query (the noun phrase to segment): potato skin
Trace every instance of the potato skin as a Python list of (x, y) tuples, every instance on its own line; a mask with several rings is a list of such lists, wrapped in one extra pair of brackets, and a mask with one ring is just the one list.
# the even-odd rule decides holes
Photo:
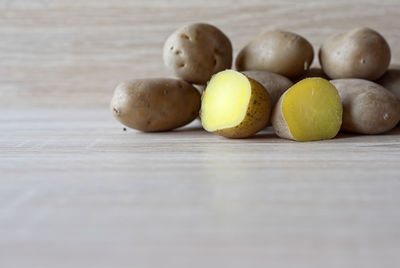
[(302, 80), (307, 78), (318, 77), (325, 78), (323, 79), (329, 80), (328, 76), (325, 74), (321, 68), (317, 68), (313, 67), (313, 68), (308, 69), (303, 75), (294, 81), (296, 83)]
[(231, 68), (232, 62), (232, 46), (228, 37), (221, 31), (213, 25), (202, 23), (194, 23), (182, 27), (178, 29), (169, 36), (164, 45), (163, 52), (163, 59), (166, 66), (178, 77), (191, 83), (200, 84), (206, 84), (210, 79), (212, 75), (220, 71)]
[(314, 54), (312, 46), (306, 39), (294, 33), (278, 30), (264, 31), (254, 39), (241, 50), (236, 59), (236, 68), (240, 71), (250, 70), (269, 71), (282, 75), (291, 79), (295, 79), (303, 74), (309, 67), (313, 60)]
[(260, 83), (268, 92), (270, 96), (272, 106), (274, 106), (284, 92), (294, 84), (287, 78), (278, 74), (270, 72), (264, 71), (243, 71), (242, 73), (254, 80)]
[(326, 40), (322, 45), (319, 51), (319, 60), (323, 70), (331, 79), (346, 78), (358, 78), (370, 80), (375, 80), (382, 76), (388, 67), (390, 62), (391, 54), (389, 45), (381, 35), (375, 31), (369, 28), (357, 28), (350, 31), (333, 36)]
[(170, 130), (187, 124), (197, 117), (200, 109), (200, 94), (193, 86), (184, 81), (174, 79), (162, 78), (152, 78), (150, 79), (141, 79), (133, 80), (121, 83), (117, 86), (111, 101), (110, 108), (115, 118), (123, 124), (131, 128), (147, 132), (162, 131)]
[(330, 81), (338, 90), (343, 104), (343, 117), (342, 130), (350, 132), (365, 134), (378, 134), (388, 131), (397, 125), (400, 119), (400, 101), (390, 92), (381, 86), (373, 82), (361, 79), (339, 79)]
[(238, 125), (231, 128), (221, 129), (214, 132), (219, 135), (229, 138), (245, 138), (251, 136), (261, 130), (265, 128), (269, 122), (270, 117), (271, 113), (271, 100), (268, 91), (258, 82), (248, 77), (252, 89), (248, 107), (246, 115), (242, 122)]
[(400, 67), (396, 67), (398, 68), (392, 68), (387, 70), (386, 73), (376, 82), (391, 92), (400, 99)]
[(294, 140), (296, 140), (292, 134), (290, 130), (283, 114), (282, 105), (283, 99), (284, 99), (287, 92), (287, 90), (279, 99), (273, 109), (271, 118), (271, 122), (275, 132), (279, 137)]

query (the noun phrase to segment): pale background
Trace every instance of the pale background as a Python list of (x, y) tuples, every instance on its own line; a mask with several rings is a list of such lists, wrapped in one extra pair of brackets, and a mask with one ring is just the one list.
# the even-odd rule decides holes
[(400, 267), (400, 128), (385, 135), (363, 136), (344, 134), (331, 141), (299, 143), (276, 138), (270, 129), (248, 140), (229, 140), (202, 131), (197, 121), (187, 129), (166, 133), (143, 134), (130, 129), (125, 132), (107, 109), (115, 84), (130, 78), (170, 76), (162, 62), (162, 43), (174, 29), (188, 22), (209, 22), (222, 29), (231, 39), (236, 53), (247, 41), (264, 29), (280, 28), (301, 34), (313, 44), (316, 51), (323, 40), (333, 34), (358, 26), (369, 26), (383, 34), (392, 48), (392, 63), (400, 64), (400, 1), (300, 1), (214, 1), (142, 1), (0, 0), (0, 267), (135, 267), (278, 267), (315, 268), (346, 267), (353, 268)]
[[(359, 26), (369, 26), (383, 34), (391, 46), (393, 57), (392, 61), (400, 65), (400, 47), (397, 43), (400, 38), (399, 24), (400, 8), (400, 1), (244, 1), (219, 1), (161, 0), (155, 1), (99, 0), (95, 1), (53, 0), (18, 0), (6, 1), (2, 0), (0, 4), (0, 83), (1, 87), (0, 104), (9, 106), (38, 105), (57, 106), (104, 107), (108, 103), (115, 85), (123, 80), (140, 77), (170, 76), (162, 61), (162, 44), (172, 31), (186, 23), (193, 22), (206, 22), (211, 23), (222, 29), (232, 41), (235, 54), (252, 38), (262, 30), (278, 28), (295, 32), (304, 36), (313, 44), (316, 53), (323, 40), (333, 34)], [(315, 57), (314, 64), (318, 65), (318, 61)]]

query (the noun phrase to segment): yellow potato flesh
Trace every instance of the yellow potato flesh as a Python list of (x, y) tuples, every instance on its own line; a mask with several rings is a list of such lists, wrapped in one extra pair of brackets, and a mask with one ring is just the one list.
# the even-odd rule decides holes
[(301, 81), (293, 86), (286, 94), (282, 104), (282, 111), (289, 129), (294, 138), (299, 141), (307, 141), (329, 139), (335, 137), (340, 129), (342, 121), (342, 112), (343, 112), (341, 100), (337, 90), (331, 83), (324, 79), (320, 78), (309, 78)]
[(251, 95), (251, 84), (246, 76), (238, 72), (230, 70), (226, 70), (213, 76), (208, 85), (202, 97), (202, 104), (201, 115), (203, 127), (208, 131), (212, 132), (222, 129), (234, 127), (238, 125), (242, 122), (246, 115)]

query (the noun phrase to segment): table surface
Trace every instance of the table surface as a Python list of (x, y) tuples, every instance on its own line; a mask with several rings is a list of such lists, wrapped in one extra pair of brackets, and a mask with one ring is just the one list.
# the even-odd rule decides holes
[(246, 140), (229, 140), (203, 131), (198, 119), (185, 128), (169, 132), (148, 134), (122, 128), (107, 109), (115, 85), (120, 81), (137, 77), (170, 76), (162, 63), (161, 50), (163, 42), (170, 32), (187, 22), (204, 21), (218, 25), (232, 40), (235, 52), (262, 29), (281, 28), (299, 33), (308, 38), (317, 50), (320, 43), (330, 35), (358, 26), (369, 26), (383, 33), (392, 48), (392, 64), (400, 64), (400, 33), (398, 27), (400, 5), (399, 1), (306, 1), (301, 5), (286, 1), (133, 1), (2, 0), (0, 7), (0, 267), (266, 267), (352, 267), (400, 267), (400, 126), (385, 135), (361, 135), (341, 134), (334, 140), (302, 143), (277, 138), (269, 128)]

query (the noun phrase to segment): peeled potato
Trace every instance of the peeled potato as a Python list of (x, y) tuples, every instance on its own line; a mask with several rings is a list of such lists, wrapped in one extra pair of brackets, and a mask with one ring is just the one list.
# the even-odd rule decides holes
[(243, 138), (248, 137), (265, 128), (269, 121), (271, 110), (271, 102), (269, 94), (265, 88), (259, 83), (241, 73), (231, 70), (225, 70), (214, 75), (208, 84), (206, 89), (202, 97), (202, 102), (200, 114), (203, 127), (206, 130), (228, 138)]
[(272, 124), (277, 135), (281, 137), (298, 141), (308, 141), (330, 139), (336, 136), (340, 129), (342, 122), (342, 115), (343, 111), (342, 104), (338, 91), (330, 82), (322, 78), (307, 78), (297, 83), (286, 91), (281, 97), (275, 106), (272, 117)]

